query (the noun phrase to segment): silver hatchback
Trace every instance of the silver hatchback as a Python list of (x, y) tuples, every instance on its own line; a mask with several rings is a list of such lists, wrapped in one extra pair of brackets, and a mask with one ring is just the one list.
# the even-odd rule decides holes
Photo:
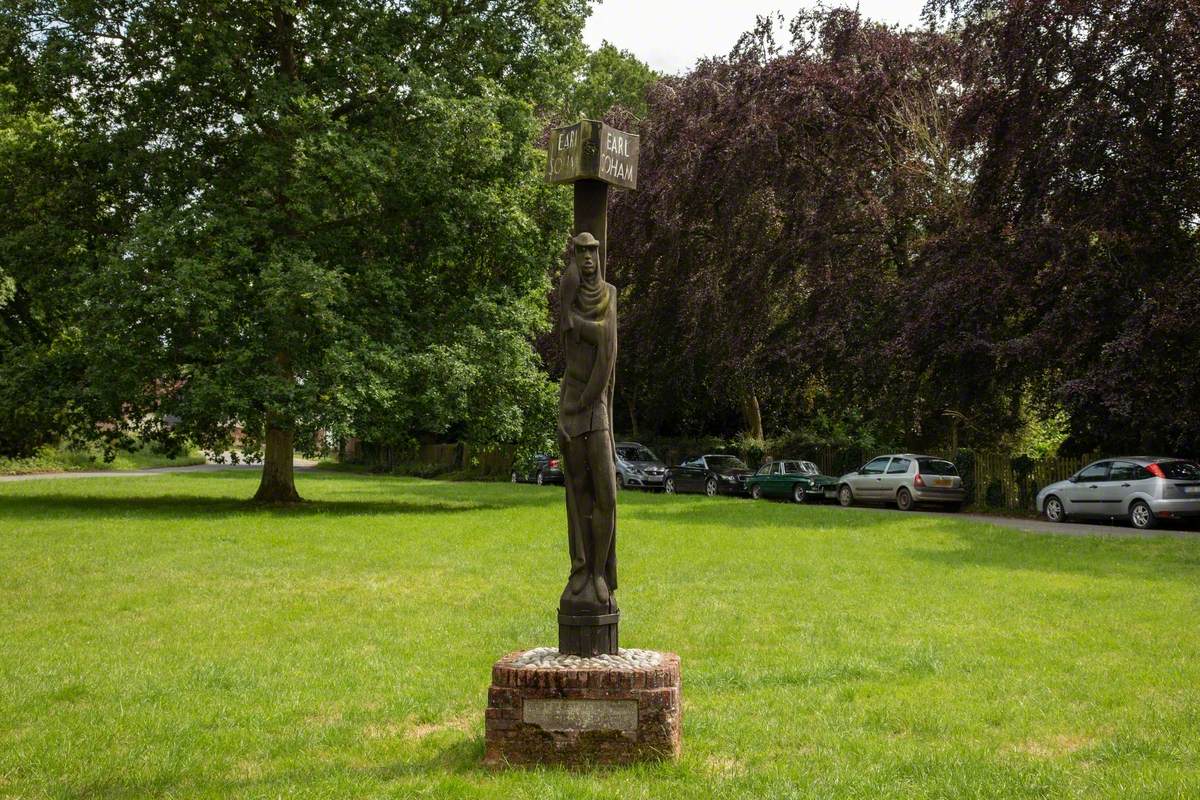
[(894, 503), (902, 510), (911, 510), (917, 503), (934, 503), (957, 511), (967, 499), (961, 478), (953, 462), (932, 456), (909, 454), (892, 454), (879, 457), (844, 475), (838, 481), (837, 496), (841, 505), (849, 506), (856, 502), (873, 502)]
[(1127, 519), (1133, 527), (1141, 529), (1154, 528), (1158, 520), (1200, 516), (1200, 465), (1192, 461), (1176, 458), (1142, 457), (1122, 457), (1094, 462), (1070, 478), (1045, 487), (1037, 494), (1037, 510), (1053, 522), (1064, 522), (1069, 517), (1102, 517)]

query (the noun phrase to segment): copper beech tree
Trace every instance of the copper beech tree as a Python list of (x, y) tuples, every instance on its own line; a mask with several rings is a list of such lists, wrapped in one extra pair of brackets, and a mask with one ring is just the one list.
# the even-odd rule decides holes
[(767, 431), (812, 431), (846, 423), (900, 447), (1013, 446), (1038, 419), (1065, 419), (1066, 448), (1194, 453), (1200, 446), (1200, 326), (1192, 319), (1200, 297), (1200, 22), (1194, 3), (1116, 1), (1095, 3), (946, 0), (929, 4), (927, 28), (898, 31), (844, 9), (803, 14), (790, 22), (790, 42), (779, 44), (777, 20), (765, 20), (727, 57), (704, 60), (686, 76), (666, 78), (651, 88), (641, 134), (640, 191), (613, 202), (612, 279), (621, 290), (623, 343), (615, 410), (643, 429), (677, 434), (755, 432), (759, 413)]

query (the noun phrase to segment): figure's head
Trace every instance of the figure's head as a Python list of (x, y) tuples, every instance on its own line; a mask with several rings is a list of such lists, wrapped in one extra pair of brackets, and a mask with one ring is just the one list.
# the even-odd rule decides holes
[(572, 239), (574, 250), (575, 260), (583, 277), (591, 278), (599, 267), (599, 241), (589, 232), (585, 231), (580, 233)]

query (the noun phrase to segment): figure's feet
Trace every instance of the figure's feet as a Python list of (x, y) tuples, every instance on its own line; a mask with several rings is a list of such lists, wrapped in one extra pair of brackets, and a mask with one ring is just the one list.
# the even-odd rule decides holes
[(606, 582), (602, 574), (595, 574), (592, 579), (597, 600), (602, 604), (608, 604), (610, 597), (610, 593)]
[(572, 571), (569, 577), (567, 587), (571, 595), (578, 595), (587, 588), (588, 580), (588, 574), (585, 568), (581, 567)]

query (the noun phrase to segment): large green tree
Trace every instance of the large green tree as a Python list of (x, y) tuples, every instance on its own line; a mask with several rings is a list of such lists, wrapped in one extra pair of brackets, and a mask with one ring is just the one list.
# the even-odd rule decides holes
[(62, 123), (105, 186), (93, 213), (113, 223), (81, 248), (90, 261), (73, 321), (82, 374), (72, 375), (80, 418), (108, 424), (92, 430), (127, 432), (173, 445), (188, 439), (221, 451), (241, 429), (251, 451), (261, 446), (266, 458), (258, 500), (298, 500), (291, 471), (293, 448), (307, 449), (320, 429), (400, 442), (415, 430), (453, 432), (475, 441), (520, 440), (552, 397), (528, 341), (545, 323), (546, 269), (558, 254), (567, 220), (564, 198), (541, 184), (536, 109), (556, 107), (583, 55), (578, 33), (587, 10), (584, 0), (460, 0), (456, 2), (88, 2), (44, 0), (8, 6), (8, 60), (30, 76), (29, 94), (53, 99), (46, 111)]
[(599, 120), (614, 109), (620, 109), (639, 118), (645, 117), (648, 108), (646, 97), (647, 89), (663, 77), (629, 51), (621, 49), (604, 40), (599, 48), (589, 52), (569, 92), (566, 103), (565, 119), (572, 120), (581, 116)]

